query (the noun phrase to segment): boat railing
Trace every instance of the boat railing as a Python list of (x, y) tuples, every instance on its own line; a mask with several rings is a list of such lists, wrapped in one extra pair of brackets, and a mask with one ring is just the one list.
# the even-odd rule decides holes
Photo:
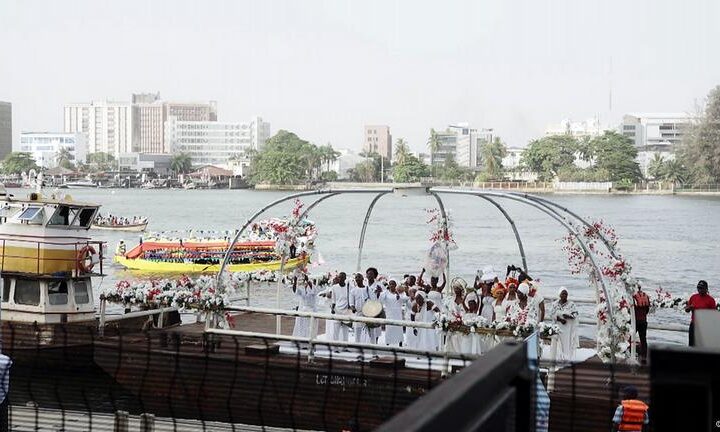
[[(46, 237), (22, 235), (4, 234), (0, 237), (2, 250), (0, 254), (0, 272), (42, 275), (56, 273), (44, 271), (46, 263), (67, 263), (66, 268), (72, 268), (74, 275), (103, 275), (103, 261), (106, 242), (89, 240), (79, 241), (60, 238), (50, 240)], [(98, 256), (99, 272), (97, 273), (83, 271), (81, 264), (84, 258), (79, 256), (83, 250), (95, 252)], [(35, 272), (30, 271), (13, 269), (7, 261), (10, 260), (36, 260)], [(44, 256), (43, 252), (49, 250), (73, 251), (73, 258)], [(8, 243), (16, 247), (18, 243), (23, 244), (23, 249), (33, 249), (35, 254), (17, 254), (8, 252)]]

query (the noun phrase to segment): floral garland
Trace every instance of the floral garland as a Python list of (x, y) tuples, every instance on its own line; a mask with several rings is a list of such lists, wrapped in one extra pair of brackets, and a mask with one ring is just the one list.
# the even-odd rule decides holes
[(301, 200), (295, 199), (293, 208), (288, 219), (271, 219), (268, 223), (269, 230), (274, 234), (275, 242), (275, 252), (284, 257), (289, 257), (292, 244), (297, 247), (302, 240), (307, 248), (311, 247), (317, 235), (317, 228), (304, 217), (301, 219), (303, 212), (304, 205)]
[(444, 219), (439, 209), (434, 208), (432, 209), (426, 209), (427, 218), (425, 223), (430, 226), (431, 234), (429, 239), (431, 243), (444, 242), (451, 248), (457, 248), (451, 228), (452, 228), (452, 221), (449, 214)]
[[(596, 288), (598, 303), (595, 309), (598, 324), (597, 335), (597, 352), (600, 359), (605, 361), (629, 359), (630, 355), (632, 296), (637, 290), (638, 286), (637, 280), (631, 276), (632, 267), (618, 252), (616, 248), (618, 238), (615, 231), (601, 220), (592, 222), (589, 226), (575, 227), (587, 247), (589, 254), (582, 248), (576, 235), (571, 233), (565, 236), (563, 249), (568, 255), (568, 263), (573, 274), (584, 272), (588, 273), (591, 284)], [(605, 298), (605, 294), (600, 288), (600, 280), (603, 276), (607, 279), (606, 288), (611, 299)], [(594, 256), (600, 268), (601, 275), (596, 274), (589, 253)], [(613, 253), (603, 247), (605, 241)], [(612, 322), (609, 311), (612, 306)]]
[(481, 333), (485, 331), (491, 331), (495, 333), (510, 335), (524, 338), (530, 336), (533, 332), (537, 331), (540, 337), (547, 338), (560, 334), (560, 329), (558, 325), (553, 323), (542, 323), (538, 324), (531, 321), (521, 321), (511, 318), (501, 321), (497, 321), (489, 322), (485, 317), (464, 317), (454, 313), (452, 314), (443, 314), (435, 322), (435, 326), (444, 332), (461, 333), (465, 335), (473, 333)]

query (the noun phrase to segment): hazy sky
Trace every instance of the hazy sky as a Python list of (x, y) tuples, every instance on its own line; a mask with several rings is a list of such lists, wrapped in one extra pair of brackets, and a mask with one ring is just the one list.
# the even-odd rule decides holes
[[(434, 1), (185, 1), (171, 0), (63, 1), (1, 0), (0, 5), (0, 100), (12, 102), (15, 143), (21, 130), (62, 130), (62, 104), (97, 99), (129, 100), (132, 92), (159, 92), (167, 100), (217, 100), (220, 121), (243, 121), (256, 114), (271, 122), (273, 132), (282, 127), (318, 144), (329, 142), (339, 148), (360, 148), (364, 124), (389, 124), (394, 138), (406, 137), (414, 150), (423, 150), (430, 127), (443, 128), (450, 123), (467, 121), (476, 127), (491, 127), (512, 146), (520, 146), (563, 118), (583, 119), (600, 114), (602, 121), (616, 124), (625, 112), (690, 112), (720, 80), (720, 0), (620, 0)], [(609, 88), (612, 81), (613, 106), (609, 111)]]

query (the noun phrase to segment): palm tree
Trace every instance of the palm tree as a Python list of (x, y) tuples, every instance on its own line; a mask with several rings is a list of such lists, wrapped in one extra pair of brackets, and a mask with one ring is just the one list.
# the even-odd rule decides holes
[(170, 168), (176, 175), (189, 173), (192, 167), (192, 159), (190, 155), (186, 153), (178, 153), (171, 158), (170, 163)]
[(70, 151), (67, 148), (61, 147), (55, 155), (55, 159), (58, 166), (65, 168), (69, 168), (73, 167), (73, 161), (74, 157)]
[(687, 179), (687, 170), (680, 160), (673, 159), (665, 162), (663, 171), (663, 179), (670, 182), (677, 183), (684, 183)]
[(499, 137), (495, 137), (492, 141), (487, 142), (483, 145), (481, 155), (484, 165), (485, 171), (490, 178), (494, 179), (499, 178), (502, 172), (502, 158), (507, 155), (507, 149), (505, 145)]
[(656, 180), (661, 179), (664, 175), (665, 168), (666, 162), (665, 158), (659, 153), (655, 153), (652, 159), (648, 165), (648, 175), (652, 178)]
[(441, 144), (440, 138), (438, 133), (432, 127), (430, 131), (430, 136), (427, 143), (430, 154), (430, 161), (432, 172), (432, 176), (435, 177), (435, 162), (434, 158), (435, 154), (440, 150)]
[(408, 144), (404, 138), (399, 138), (396, 143), (394, 154), (395, 159), (395, 163), (399, 165), (403, 165), (411, 153)]

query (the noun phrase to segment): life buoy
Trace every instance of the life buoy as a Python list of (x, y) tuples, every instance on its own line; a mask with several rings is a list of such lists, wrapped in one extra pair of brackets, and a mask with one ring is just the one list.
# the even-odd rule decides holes
[(79, 270), (84, 273), (90, 273), (92, 270), (95, 264), (99, 262), (99, 257), (96, 251), (93, 246), (86, 245), (78, 252), (77, 261)]

